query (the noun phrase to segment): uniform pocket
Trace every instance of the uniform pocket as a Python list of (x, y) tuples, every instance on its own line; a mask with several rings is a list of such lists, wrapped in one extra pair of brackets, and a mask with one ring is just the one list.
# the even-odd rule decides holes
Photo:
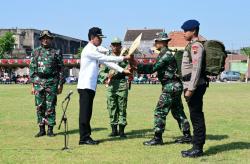
[(165, 84), (163, 88), (163, 92), (168, 93), (172, 93), (174, 91), (174, 87), (173, 83), (167, 83), (169, 84)]
[(178, 83), (174, 83), (173, 86), (173, 91), (176, 92), (182, 92), (183, 90), (183, 85), (181, 83), (177, 82)]

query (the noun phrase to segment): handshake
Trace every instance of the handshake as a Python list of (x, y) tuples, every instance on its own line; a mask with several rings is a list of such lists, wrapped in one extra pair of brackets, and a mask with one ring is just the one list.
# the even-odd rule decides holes
[(128, 76), (131, 76), (134, 70), (135, 72), (137, 69), (137, 62), (134, 58), (134, 55), (128, 55), (124, 56), (124, 59), (122, 60), (130, 62), (129, 63), (129, 67), (128, 68), (123, 70), (123, 73)]

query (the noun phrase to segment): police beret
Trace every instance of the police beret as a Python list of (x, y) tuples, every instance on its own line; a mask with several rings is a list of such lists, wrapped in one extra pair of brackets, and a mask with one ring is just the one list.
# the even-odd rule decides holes
[(189, 20), (185, 21), (181, 27), (184, 31), (187, 31), (192, 30), (198, 27), (199, 27), (200, 23), (196, 20)]

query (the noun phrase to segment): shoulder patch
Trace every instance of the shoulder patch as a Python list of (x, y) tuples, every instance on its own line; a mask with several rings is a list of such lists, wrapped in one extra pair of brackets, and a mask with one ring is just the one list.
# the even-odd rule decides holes
[(199, 62), (198, 61), (197, 59), (193, 59), (192, 62), (193, 65), (195, 65)]
[(194, 54), (197, 54), (198, 50), (199, 47), (196, 45), (192, 45), (191, 49)]

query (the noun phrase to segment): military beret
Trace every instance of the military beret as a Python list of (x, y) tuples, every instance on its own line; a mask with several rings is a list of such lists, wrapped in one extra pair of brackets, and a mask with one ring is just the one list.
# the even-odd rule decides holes
[(200, 23), (196, 20), (189, 20), (185, 21), (181, 27), (184, 31), (187, 31), (192, 30), (198, 27), (199, 27)]

